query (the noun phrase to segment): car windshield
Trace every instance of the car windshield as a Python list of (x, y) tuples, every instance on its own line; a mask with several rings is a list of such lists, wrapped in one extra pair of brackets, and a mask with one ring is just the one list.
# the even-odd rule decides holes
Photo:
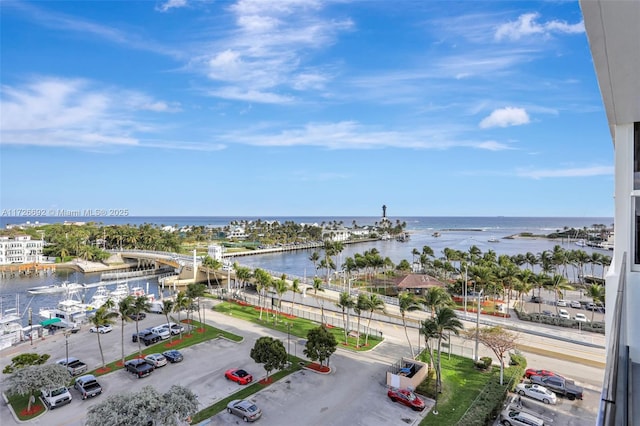
[(62, 394), (66, 392), (66, 388), (59, 388), (61, 389), (57, 389), (51, 392), (51, 396), (57, 396)]
[(413, 400), (416, 399), (416, 395), (411, 391), (407, 391), (406, 394), (406, 395), (409, 400)]

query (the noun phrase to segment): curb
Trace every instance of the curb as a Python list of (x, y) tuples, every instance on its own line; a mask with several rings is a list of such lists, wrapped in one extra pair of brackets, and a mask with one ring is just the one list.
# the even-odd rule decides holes
[(552, 351), (548, 350), (538, 347), (526, 345), (518, 344), (518, 350), (522, 351), (555, 358), (573, 362), (593, 367), (604, 369), (606, 366), (606, 362), (580, 357), (565, 353)]
[(305, 370), (311, 371), (317, 374), (326, 375), (328, 375), (334, 372), (334, 371), (332, 368), (328, 367), (329, 369), (330, 370), (326, 372), (322, 372), (312, 368), (307, 367), (308, 362), (300, 362), (301, 367)]

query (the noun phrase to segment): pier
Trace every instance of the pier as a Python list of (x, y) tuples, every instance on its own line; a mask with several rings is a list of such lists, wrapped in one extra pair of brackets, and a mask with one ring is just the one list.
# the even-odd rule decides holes
[(26, 264), (18, 264), (0, 265), (0, 276), (3, 278), (14, 278), (22, 276), (27, 276), (49, 274), (56, 270), (56, 264), (50, 263), (30, 263)]

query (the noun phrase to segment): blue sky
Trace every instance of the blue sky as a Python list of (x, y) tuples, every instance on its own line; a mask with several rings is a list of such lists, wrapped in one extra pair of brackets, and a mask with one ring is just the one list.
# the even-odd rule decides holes
[(613, 216), (613, 148), (577, 1), (537, 2), (513, 1), (357, 1), (342, 0), (210, 1), (173, 0), (165, 1), (1, 1), (0, 205), (2, 209), (128, 209), (130, 215), (241, 215), (378, 216), (384, 203), (390, 216)]

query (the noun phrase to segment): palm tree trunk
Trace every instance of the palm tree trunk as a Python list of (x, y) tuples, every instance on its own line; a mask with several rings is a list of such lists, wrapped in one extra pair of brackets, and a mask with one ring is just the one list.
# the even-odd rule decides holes
[(97, 335), (99, 347), (100, 353), (101, 354), (102, 368), (106, 367), (105, 366), (105, 363), (103, 351), (101, 344), (100, 334), (101, 334), (98, 330), (96, 333)]
[(402, 320), (405, 333), (409, 346), (411, 352), (412, 358), (413, 359), (415, 359), (415, 354), (410, 340), (408, 334), (405, 317), (406, 316), (402, 315)]
[(356, 329), (357, 337), (357, 341), (356, 348), (359, 348), (360, 346), (359, 341), (360, 343), (360, 321), (361, 315), (358, 314), (357, 317), (358, 318), (357, 323), (357, 331)]
[(368, 320), (367, 327), (367, 331), (365, 337), (365, 346), (368, 346), (368, 338), (370, 331), (370, 323), (372, 319), (373, 312), (371, 312)]

